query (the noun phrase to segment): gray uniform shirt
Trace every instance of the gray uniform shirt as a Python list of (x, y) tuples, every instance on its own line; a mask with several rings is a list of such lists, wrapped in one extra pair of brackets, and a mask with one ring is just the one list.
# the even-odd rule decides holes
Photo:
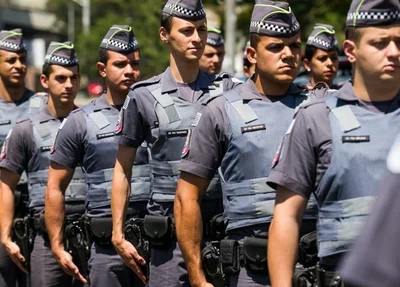
[[(316, 90), (312, 92), (316, 99), (317, 103), (306, 108), (301, 108), (295, 116), (294, 120), (288, 131), (281, 149), (278, 153), (277, 159), (272, 170), (269, 175), (269, 185), (274, 188), (278, 185), (280, 185), (307, 198), (317, 187), (328, 167), (331, 161), (332, 149), (332, 138), (330, 129), (329, 114), (328, 108), (323, 98), (327, 90)], [(388, 113), (400, 108), (400, 92), (392, 101), (376, 102), (365, 102), (356, 97), (352, 86), (352, 82), (346, 82), (340, 90), (338, 98), (347, 104), (356, 105), (377, 113)]]
[[(186, 172), (196, 175), (203, 178), (212, 179), (221, 163), (226, 152), (229, 141), (229, 127), (228, 129), (229, 120), (226, 111), (225, 105), (227, 101), (226, 97), (221, 96), (207, 104), (201, 112), (201, 116), (195, 124), (197, 125), (194, 129), (191, 136), (189, 146), (189, 150), (181, 161), (180, 170)], [(240, 93), (245, 100), (262, 100), (268, 102), (274, 102), (282, 99), (282, 96), (268, 96), (262, 95), (258, 92), (252, 79), (250, 79), (241, 86), (236, 88), (247, 92)], [(291, 94), (300, 93), (301, 91), (297, 86), (292, 85), (287, 94)]]
[[(134, 85), (130, 92), (122, 110), (120, 138), (119, 144), (126, 146), (137, 148), (146, 140), (149, 143), (153, 143), (154, 139), (151, 134), (151, 129), (158, 126), (158, 120), (155, 109), (156, 101), (147, 88), (139, 82), (139, 85)], [(177, 83), (173, 77), (169, 67), (163, 74), (152, 78), (146, 81), (146, 85), (150, 85), (159, 81), (161, 77), (163, 78), (161, 90), (161, 93), (177, 93), (178, 97), (189, 102), (196, 102), (202, 97), (207, 94), (203, 90), (208, 90), (211, 83), (208, 73), (200, 72), (197, 81), (187, 84)], [(228, 90), (238, 84), (228, 80), (223, 82), (224, 86), (224, 91)]]
[[(0, 167), (21, 175), (24, 170), (27, 170), (29, 162), (36, 149), (35, 141), (33, 133), (33, 129), (32, 124), (30, 120), (28, 120), (17, 123), (13, 129), (10, 135), (6, 140), (6, 147), (5, 156), (0, 162)], [(39, 121), (46, 121), (56, 119), (50, 112), (47, 105), (40, 111), (40, 113), (38, 116)], [(59, 119), (61, 124), (61, 119)]]

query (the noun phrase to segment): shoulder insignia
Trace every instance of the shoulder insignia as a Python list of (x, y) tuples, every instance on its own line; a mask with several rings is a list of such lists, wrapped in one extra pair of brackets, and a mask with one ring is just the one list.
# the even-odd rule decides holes
[(159, 75), (155, 76), (154, 76), (148, 79), (144, 80), (138, 82), (133, 84), (130, 88), (132, 90), (139, 88), (139, 87), (143, 87), (153, 85), (160, 82), (161, 80), (162, 74)]
[(8, 133), (3, 143), (1, 150), (0, 156), (0, 160), (2, 160), (6, 157), (7, 145), (8, 140), (10, 137), (12, 132), (12, 128)]
[(56, 134), (54, 138), (53, 143), (50, 149), (50, 152), (51, 154), (54, 153), (55, 149), (55, 145), (56, 141), (57, 138), (59, 133), (65, 124), (67, 122), (68, 118), (64, 118), (61, 124), (57, 130)]
[(122, 116), (123, 110), (122, 108), (119, 113), (118, 119), (117, 122), (114, 133), (117, 134), (119, 134), (122, 130), (123, 125), (122, 124), (122, 120), (123, 114)]
[(396, 139), (389, 153), (387, 160), (387, 167), (391, 173), (400, 174), (400, 134)]

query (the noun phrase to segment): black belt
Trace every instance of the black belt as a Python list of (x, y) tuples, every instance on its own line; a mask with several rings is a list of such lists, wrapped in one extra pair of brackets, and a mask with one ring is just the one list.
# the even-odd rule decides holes
[(346, 287), (346, 285), (343, 281), (341, 277), (338, 275), (336, 271), (329, 271), (318, 265), (317, 268), (316, 274), (318, 287)]

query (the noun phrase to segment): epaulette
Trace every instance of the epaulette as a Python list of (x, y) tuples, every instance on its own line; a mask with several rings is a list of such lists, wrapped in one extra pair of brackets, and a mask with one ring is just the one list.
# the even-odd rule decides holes
[(155, 76), (154, 76), (148, 79), (134, 83), (130, 88), (130, 90), (132, 90), (136, 89), (140, 87), (143, 87), (152, 85), (156, 84), (160, 82), (162, 77), (162, 74), (159, 75)]
[(224, 79), (228, 79), (233, 77), (228, 73), (226, 72), (221, 72), (218, 74), (214, 75), (208, 74), (210, 79), (212, 82), (217, 81), (222, 81)]
[(208, 98), (206, 102), (205, 101), (205, 105), (207, 105), (214, 100), (221, 97), (222, 95), (223, 97), (223, 94), (219, 94), (219, 95)]
[(27, 118), (24, 118), (20, 120), (16, 121), (16, 124), (19, 124), (23, 122), (29, 121), (33, 120), (29, 117), (25, 117)]

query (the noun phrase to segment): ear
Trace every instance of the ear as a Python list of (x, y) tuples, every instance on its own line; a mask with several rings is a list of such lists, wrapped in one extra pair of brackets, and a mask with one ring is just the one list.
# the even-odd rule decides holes
[(97, 62), (96, 65), (97, 68), (101, 77), (105, 78), (107, 75), (106, 69), (106, 65), (105, 64), (101, 62)]
[(256, 64), (257, 62), (257, 53), (255, 49), (252, 47), (250, 46), (246, 48), (246, 52), (247, 58), (251, 64)]
[(168, 43), (169, 43), (169, 33), (167, 31), (164, 27), (160, 27), (159, 32), (160, 38), (163, 42)]
[(40, 82), (42, 86), (46, 89), (48, 89), (49, 88), (48, 79), (46, 75), (42, 74), (40, 76)]
[(310, 64), (309, 60), (305, 58), (304, 57), (303, 64), (304, 68), (309, 72), (311, 71)]
[(343, 44), (343, 50), (345, 54), (348, 58), (349, 62), (353, 64), (354, 63), (356, 62), (357, 48), (357, 46), (355, 42), (350, 40), (345, 40)]

